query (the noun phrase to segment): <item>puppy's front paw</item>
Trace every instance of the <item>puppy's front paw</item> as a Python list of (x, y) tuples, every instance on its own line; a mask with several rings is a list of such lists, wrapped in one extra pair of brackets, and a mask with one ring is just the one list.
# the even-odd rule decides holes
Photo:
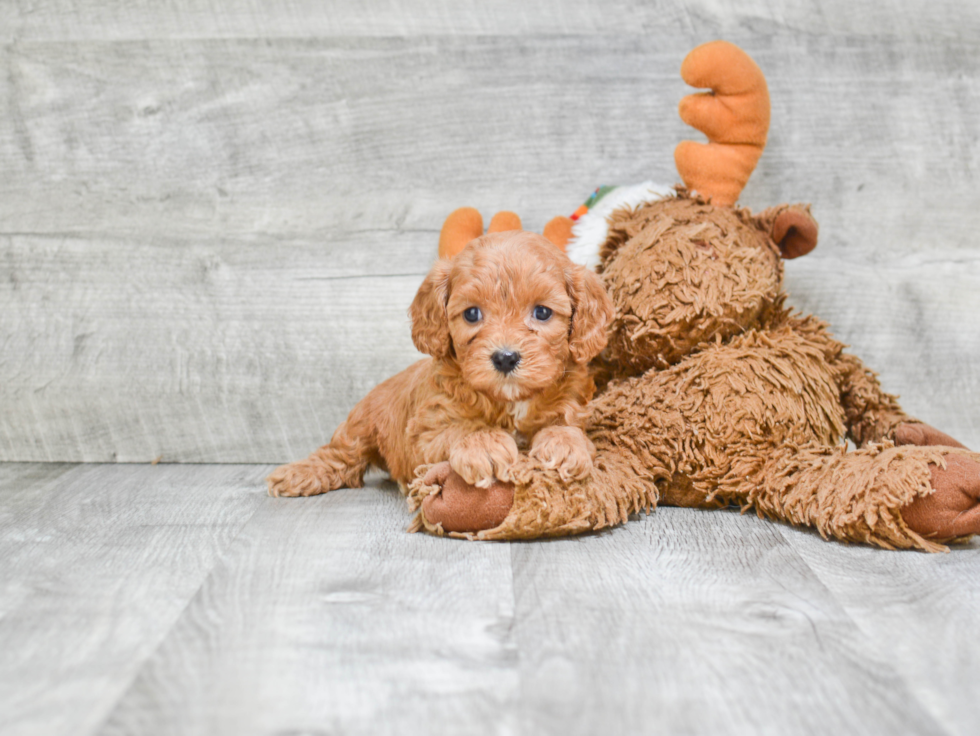
[(451, 447), (449, 462), (451, 467), (466, 483), (481, 488), (489, 488), (494, 480), (510, 481), (508, 469), (519, 459), (519, 452), (514, 438), (502, 430), (486, 430), (472, 433), (458, 441)]
[(320, 466), (307, 460), (303, 460), (278, 467), (267, 477), (269, 495), (276, 497), (293, 497), (318, 495), (331, 489), (324, 487), (320, 473)]
[(592, 474), (595, 446), (578, 427), (554, 426), (540, 430), (534, 437), (529, 455), (533, 459), (541, 462), (544, 467), (557, 469), (559, 475), (563, 481), (587, 479)]

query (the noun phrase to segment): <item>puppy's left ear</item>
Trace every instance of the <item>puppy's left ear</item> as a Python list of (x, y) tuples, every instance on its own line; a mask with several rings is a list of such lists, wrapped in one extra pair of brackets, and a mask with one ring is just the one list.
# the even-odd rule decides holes
[(449, 276), (452, 265), (449, 260), (439, 260), (421, 285), (409, 309), (409, 313), (412, 323), (412, 336), (413, 342), (418, 350), (438, 359), (443, 359), (449, 356), (451, 348), (447, 310), (449, 283)]
[(607, 327), (613, 317), (614, 309), (612, 301), (599, 277), (592, 271), (581, 266), (574, 266), (566, 271), (566, 287), (573, 304), (573, 312), (569, 346), (573, 359), (578, 363), (586, 363), (599, 354), (607, 344)]

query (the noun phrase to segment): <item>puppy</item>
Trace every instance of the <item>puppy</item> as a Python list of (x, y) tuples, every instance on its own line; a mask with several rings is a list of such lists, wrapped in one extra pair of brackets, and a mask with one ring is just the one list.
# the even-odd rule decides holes
[(522, 448), (567, 479), (585, 478), (591, 473), (594, 448), (583, 432), (587, 404), (594, 390), (587, 363), (606, 346), (606, 329), (614, 310), (610, 299), (596, 274), (572, 263), (559, 248), (541, 236), (529, 232), (513, 231), (483, 235), (469, 243), (453, 260), (439, 260), (421, 286), (410, 308), (413, 341), (420, 351), (431, 355), (374, 388), (352, 411), (327, 444), (307, 459), (279, 467), (266, 479), (272, 496), (309, 496), (344, 487), (360, 487), (369, 464), (381, 467), (405, 490), (418, 466), (445, 461), (468, 483), (487, 488), (495, 478), (506, 482)]

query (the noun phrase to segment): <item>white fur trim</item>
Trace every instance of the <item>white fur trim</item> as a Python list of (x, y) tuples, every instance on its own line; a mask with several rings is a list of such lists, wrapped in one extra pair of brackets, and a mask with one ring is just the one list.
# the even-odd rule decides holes
[(627, 206), (632, 207), (674, 196), (677, 192), (671, 187), (660, 185), (649, 181), (635, 185), (618, 187), (607, 194), (585, 214), (576, 221), (572, 229), (572, 236), (566, 247), (567, 254), (573, 262), (594, 270), (599, 263), (599, 252), (608, 235), (608, 218), (614, 211)]

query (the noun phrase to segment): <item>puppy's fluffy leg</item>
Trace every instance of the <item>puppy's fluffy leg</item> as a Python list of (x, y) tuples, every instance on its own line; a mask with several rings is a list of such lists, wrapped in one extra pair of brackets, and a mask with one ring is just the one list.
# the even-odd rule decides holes
[(509, 468), (517, 462), (519, 453), (515, 440), (511, 435), (500, 429), (486, 429), (469, 433), (454, 443), (450, 451), (449, 460), (451, 466), (466, 482), (481, 488), (488, 488), (495, 479), (505, 481), (510, 481)]
[(338, 427), (329, 444), (321, 447), (306, 459), (278, 467), (267, 479), (269, 495), (290, 497), (316, 495), (341, 488), (361, 486), (367, 467), (377, 455), (374, 424), (370, 420), (365, 400), (358, 404), (345, 422)]
[(529, 455), (533, 459), (540, 461), (544, 467), (557, 469), (560, 477), (563, 481), (584, 480), (592, 474), (593, 460), (596, 451), (594, 445), (580, 428), (565, 426), (549, 426), (535, 433)]

